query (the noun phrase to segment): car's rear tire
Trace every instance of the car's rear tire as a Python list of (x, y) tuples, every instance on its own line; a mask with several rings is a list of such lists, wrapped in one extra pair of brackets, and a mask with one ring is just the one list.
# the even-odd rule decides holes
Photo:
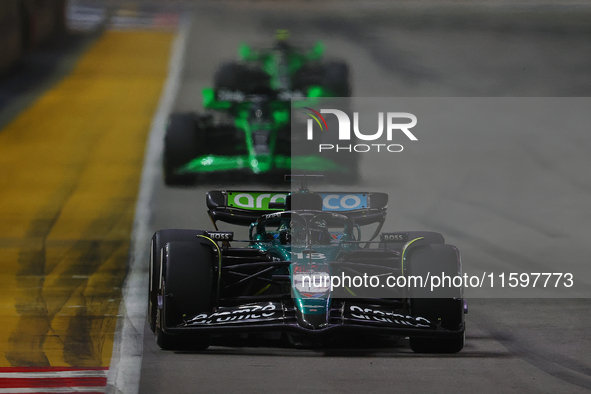
[[(426, 319), (444, 329), (459, 332), (455, 337), (410, 337), (410, 346), (413, 351), (421, 353), (455, 353), (461, 351), (464, 345), (465, 332), (463, 300), (461, 287), (439, 287), (432, 291), (428, 288), (414, 288), (411, 293), (410, 305), (411, 313), (415, 318), (420, 317)], [(461, 274), (459, 253), (454, 246), (442, 244), (416, 246), (408, 252), (407, 262), (409, 267), (408, 274), (414, 276), (430, 277), (446, 275), (452, 278)]]
[(350, 71), (347, 63), (340, 61), (333, 61), (325, 64), (307, 64), (303, 66), (297, 71), (293, 77), (293, 86), (294, 90), (299, 90), (306, 91), (311, 86), (320, 85), (329, 93), (331, 97), (350, 97), (351, 93), (350, 80)]
[(173, 334), (167, 333), (164, 327), (172, 328), (181, 325), (184, 321), (201, 313), (212, 313), (214, 287), (213, 280), (215, 255), (211, 244), (207, 240), (198, 238), (196, 242), (170, 242), (165, 245), (166, 252), (163, 258), (163, 263), (166, 267), (160, 294), (163, 299), (163, 305), (158, 310), (158, 315), (156, 327), (156, 343), (164, 350), (179, 350), (183, 349), (198, 350), (205, 350), (209, 345), (209, 334), (197, 332), (182, 334)]
[(224, 63), (219, 66), (214, 75), (214, 88), (216, 91), (220, 89), (226, 89), (232, 91), (240, 90), (242, 86), (242, 76), (244, 72), (245, 66), (234, 62)]
[(305, 93), (307, 92), (309, 87), (314, 86), (322, 86), (325, 73), (325, 68), (322, 64), (318, 63), (309, 63), (305, 64), (295, 72), (292, 78), (292, 90), (299, 90)]
[[(156, 327), (158, 303), (158, 294), (159, 290), (161, 273), (160, 274), (161, 262), (163, 257), (162, 253), (166, 244), (170, 242), (198, 242), (197, 236), (205, 234), (205, 232), (200, 230), (170, 229), (158, 230), (153, 236), (151, 242), (149, 273), (149, 289), (148, 312), (148, 321), (152, 332), (155, 332)], [(163, 276), (166, 274), (163, 271)]]
[(184, 186), (192, 184), (195, 178), (193, 174), (180, 174), (176, 171), (182, 166), (199, 156), (199, 151), (204, 145), (204, 138), (203, 131), (199, 127), (194, 113), (174, 113), (169, 116), (168, 125), (166, 130), (163, 160), (164, 181), (166, 185), (173, 186)]
[(350, 78), (350, 73), (348, 65), (344, 62), (340, 61), (333, 61), (326, 65), (324, 76), (322, 83), (323, 87), (329, 91), (334, 97), (348, 97), (351, 95)]

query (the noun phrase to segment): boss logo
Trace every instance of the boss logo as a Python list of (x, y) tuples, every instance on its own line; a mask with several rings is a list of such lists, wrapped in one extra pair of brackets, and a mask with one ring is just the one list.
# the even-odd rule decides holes
[(382, 233), (382, 241), (385, 242), (407, 242), (408, 238), (408, 233)]
[(233, 239), (233, 232), (207, 232), (206, 235), (210, 238), (217, 241), (232, 241)]

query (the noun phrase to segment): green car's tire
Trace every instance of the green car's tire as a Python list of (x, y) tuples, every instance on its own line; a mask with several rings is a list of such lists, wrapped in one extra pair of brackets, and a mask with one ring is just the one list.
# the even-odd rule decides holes
[(351, 95), (350, 78), (350, 73), (348, 65), (344, 62), (335, 61), (327, 64), (326, 66), (322, 83), (323, 87), (329, 91), (334, 97), (348, 97)]
[(215, 257), (212, 246), (207, 240), (198, 237), (197, 242), (170, 242), (165, 245), (166, 253), (163, 259), (163, 265), (166, 265), (166, 271), (162, 287), (163, 307), (159, 309), (156, 327), (156, 342), (162, 349), (171, 350), (189, 349), (194, 350), (205, 350), (209, 345), (209, 335), (205, 333), (192, 333), (183, 335), (179, 334), (173, 335), (165, 332), (162, 326), (173, 327), (180, 325), (187, 319), (202, 313), (211, 313), (212, 309), (214, 288), (213, 281), (214, 264)]
[(170, 115), (166, 131), (163, 161), (164, 180), (166, 185), (173, 186), (185, 186), (193, 183), (195, 177), (191, 174), (179, 174), (178, 169), (200, 155), (200, 149), (203, 149), (203, 142), (204, 137), (203, 132), (198, 126), (195, 113), (175, 113)]
[(301, 90), (306, 91), (308, 87), (316, 85), (322, 86), (332, 97), (348, 97), (351, 95), (350, 78), (350, 71), (348, 66), (345, 62), (339, 61), (334, 61), (324, 64), (306, 64), (295, 73), (292, 81), (294, 90)]
[(321, 64), (315, 63), (310, 64), (305, 64), (295, 72), (292, 78), (292, 86), (293, 90), (300, 90), (304, 92), (311, 86), (322, 86), (325, 73), (325, 68)]

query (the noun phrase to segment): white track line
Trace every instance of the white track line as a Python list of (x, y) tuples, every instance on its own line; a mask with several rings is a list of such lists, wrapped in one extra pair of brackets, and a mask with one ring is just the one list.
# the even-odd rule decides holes
[(106, 387), (102, 386), (103, 387), (46, 387), (24, 388), (0, 388), (0, 394), (22, 394), (29, 393), (33, 394), (44, 393), (85, 393), (103, 393)]
[(148, 305), (147, 300), (148, 270), (149, 253), (151, 211), (150, 206), (155, 185), (159, 180), (160, 175), (159, 168), (167, 119), (172, 109), (179, 86), (184, 62), (186, 43), (190, 27), (190, 19), (184, 16), (180, 22), (177, 36), (175, 40), (169, 65), (169, 71), (164, 91), (160, 99), (157, 111), (153, 119), (146, 149), (131, 241), (129, 269), (123, 290), (123, 297), (120, 305), (118, 322), (114, 341), (113, 354), (108, 374), (107, 393), (138, 394), (139, 384), (143, 351), (143, 339), (144, 327)]
[(87, 378), (98, 377), (102, 378), (106, 377), (106, 370), (76, 370), (74, 371), (58, 371), (36, 372), (0, 372), (0, 379), (4, 379), (25, 378), (29, 379), (42, 378)]

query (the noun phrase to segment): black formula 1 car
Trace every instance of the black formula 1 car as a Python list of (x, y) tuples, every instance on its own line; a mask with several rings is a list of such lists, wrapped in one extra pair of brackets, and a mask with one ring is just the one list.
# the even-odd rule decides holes
[[(303, 184), (307, 177), (303, 176), (302, 187), (291, 192), (239, 191), (209, 191), (206, 196), (209, 215), (216, 230), (160, 230), (153, 235), (151, 246), (148, 320), (159, 346), (164, 349), (207, 349), (211, 336), (240, 333), (281, 332), (296, 338), (318, 340), (320, 344), (337, 334), (360, 335), (382, 334), (409, 337), (411, 349), (417, 352), (452, 353), (463, 349), (465, 337), (463, 287), (433, 287), (428, 278), (454, 277), (462, 275), (459, 251), (453, 246), (445, 244), (441, 233), (422, 231), (380, 232), (385, 221), (388, 194), (372, 192), (312, 192)], [(233, 232), (217, 230), (218, 221), (248, 227), (248, 239), (236, 240)], [(366, 241), (361, 240), (361, 227), (377, 227)]]
[(347, 64), (341, 61), (326, 61), (322, 59), (323, 46), (319, 43), (309, 50), (293, 46), (282, 36), (271, 49), (256, 50), (245, 45), (240, 49), (241, 61), (222, 64), (214, 76), (214, 87), (203, 89), (203, 102), (206, 113), (174, 113), (170, 115), (166, 133), (163, 160), (164, 182), (170, 186), (184, 186), (207, 182), (250, 178), (265, 182), (275, 182), (282, 179), (283, 174), (291, 171), (312, 173), (320, 170), (332, 177), (339, 183), (355, 181), (358, 175), (357, 163), (359, 154), (344, 154), (319, 157), (317, 153), (311, 154), (300, 149), (292, 150), (292, 144), (295, 140), (291, 128), (291, 104), (293, 98), (300, 108), (314, 106), (320, 97), (346, 97), (350, 96), (349, 71)]

